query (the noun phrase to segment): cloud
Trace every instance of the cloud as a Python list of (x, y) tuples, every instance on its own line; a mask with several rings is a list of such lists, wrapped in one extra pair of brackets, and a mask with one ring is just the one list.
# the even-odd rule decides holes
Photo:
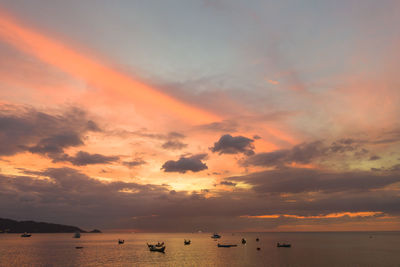
[[(74, 169), (68, 168), (50, 168), (43, 171), (25, 171), (26, 176), (5, 176), (0, 174), (0, 206), (2, 210), (8, 206), (13, 208), (9, 213), (1, 215), (8, 217), (19, 217), (44, 220), (48, 217), (50, 221), (56, 221), (60, 223), (83, 224), (95, 226), (97, 220), (109, 222), (110, 218), (117, 214), (121, 217), (129, 211), (130, 215), (140, 215), (147, 214), (147, 210), (151, 210), (151, 206), (156, 204), (156, 198), (164, 193), (168, 193), (168, 189), (164, 186), (140, 184), (129, 182), (102, 182), (92, 178)], [(107, 215), (105, 216), (104, 210), (107, 210)]]
[(236, 186), (236, 183), (235, 183), (228, 181), (222, 181), (218, 184), (222, 185), (231, 186)]
[(65, 154), (56, 158), (53, 160), (54, 162), (67, 161), (77, 166), (83, 166), (95, 164), (108, 164), (116, 161), (119, 160), (119, 156), (105, 156), (100, 154), (94, 153), (96, 154), (91, 154), (87, 152), (81, 151), (80, 151), (75, 154), (75, 156), (69, 156)]
[(267, 82), (274, 85), (278, 85), (279, 83), (279, 82), (275, 80), (267, 79)]
[(88, 118), (88, 114), (84, 110), (74, 107), (67, 108), (64, 112), (57, 114), (51, 114), (36, 110), (35, 108), (25, 106), (3, 105), (0, 108), (0, 127), (1, 131), (0, 138), (1, 147), (0, 148), (0, 156), (8, 156), (27, 151), (48, 156), (52, 158), (63, 152), (65, 148), (83, 145), (83, 138), (86, 133), (92, 131), (101, 131), (94, 121)]
[(118, 130), (111, 131), (108, 133), (112, 135), (125, 136), (136, 136), (157, 140), (161, 140), (167, 142), (171, 141), (174, 142), (180, 142), (180, 139), (184, 139), (186, 137), (184, 134), (177, 132), (172, 131), (166, 134), (162, 133), (149, 132), (147, 129), (142, 129), (134, 131)]
[(305, 164), (310, 163), (313, 158), (319, 157), (325, 154), (327, 150), (320, 141), (309, 143), (305, 143), (295, 146), (291, 149), (287, 149), (277, 150), (272, 152), (262, 153), (255, 154), (244, 160), (243, 165), (268, 166), (281, 166), (285, 164), (294, 162), (299, 163)]
[(79, 146), (84, 144), (81, 138), (77, 133), (72, 132), (70, 133), (62, 133), (45, 138), (41, 139), (35, 146), (28, 147), (28, 151), (32, 153), (42, 154), (49, 155), (53, 155), (58, 154), (63, 152), (64, 148), (70, 147), (74, 147)]
[(127, 166), (129, 168), (133, 168), (141, 165), (146, 164), (146, 160), (145, 162), (144, 160), (140, 158), (137, 158), (131, 161), (127, 161), (123, 162), (123, 165)]
[[(400, 202), (397, 190), (373, 190), (395, 181), (396, 177), (382, 176), (363, 176), (360, 172), (356, 175), (339, 175), (336, 179), (342, 179), (341, 185), (332, 190), (327, 190), (312, 194), (312, 200), (303, 192), (308, 190), (293, 189), (297, 181), (291, 178), (278, 187), (273, 183), (280, 178), (278, 171), (273, 176), (256, 174), (244, 177), (230, 178), (233, 184), (235, 180), (253, 184), (253, 189), (243, 189), (237, 188), (233, 191), (223, 191), (217, 192), (210, 190), (201, 193), (169, 190), (167, 185), (152, 185), (121, 181), (107, 182), (94, 179), (72, 168), (51, 168), (41, 171), (21, 170), (23, 175), (13, 176), (0, 174), (0, 207), (3, 217), (22, 219), (30, 219), (76, 225), (86, 228), (115, 228), (138, 229), (150, 231), (177, 231), (176, 225), (179, 221), (179, 231), (187, 231), (195, 229), (209, 231), (226, 229), (235, 230), (261, 226), (268, 229), (275, 229), (279, 226), (294, 223), (302, 216), (321, 216), (334, 213), (349, 212), (381, 212), (391, 215), (400, 214)], [(295, 217), (287, 218), (283, 216), (266, 220), (240, 218), (244, 215), (277, 215), (289, 214)], [(320, 172), (310, 176), (317, 182), (316, 187), (330, 187), (323, 184), (326, 179), (333, 179), (335, 175), (319, 177)], [(286, 196), (266, 192), (292, 192), (290, 199)], [(354, 184), (364, 184), (368, 185), (358, 191)], [(334, 218), (337, 223), (348, 220), (350, 218)], [(207, 198), (203, 196), (211, 191), (212, 195)], [(262, 188), (271, 183), (273, 188)], [(365, 181), (355, 177), (366, 177)], [(317, 225), (321, 220), (313, 219)], [(304, 173), (303, 178), (307, 177), (310, 173)], [(298, 172), (290, 177), (300, 176)], [(301, 176), (298, 183), (303, 184)], [(311, 182), (308, 188), (314, 188)], [(327, 181), (334, 185), (335, 181)]]
[(167, 138), (170, 139), (180, 139), (185, 138), (185, 135), (181, 133), (175, 132), (170, 132), (167, 134)]
[(207, 156), (207, 154), (199, 154), (188, 157), (183, 157), (185, 156), (180, 157), (180, 159), (176, 161), (170, 160), (164, 163), (161, 169), (165, 172), (175, 172), (184, 173), (188, 171), (197, 172), (204, 170), (208, 168), (206, 164), (202, 162)]
[(210, 131), (221, 132), (236, 132), (238, 127), (238, 123), (236, 121), (230, 120), (224, 120), (220, 122), (215, 122), (207, 124), (202, 124), (204, 125), (197, 126), (198, 129)]
[(320, 161), (336, 155), (350, 154), (356, 157), (364, 157), (369, 151), (360, 145), (368, 143), (368, 141), (355, 140), (351, 139), (340, 139), (328, 144), (319, 140), (311, 142), (298, 144), (289, 149), (282, 149), (269, 152), (259, 153), (251, 156), (245, 159), (240, 163), (244, 166), (253, 165), (253, 166), (276, 167), (282, 167), (293, 163), (302, 164), (308, 164), (316, 161)]
[(373, 155), (368, 159), (371, 161), (373, 161), (381, 159), (381, 157), (377, 155)]
[(339, 139), (339, 140), (332, 143), (330, 147), (330, 149), (331, 151), (336, 153), (337, 152), (341, 153), (349, 151), (353, 151), (358, 147), (354, 145), (360, 142), (350, 138), (346, 138), (344, 139)]
[(344, 172), (340, 173), (334, 172), (326, 172), (312, 169), (290, 168), (274, 170), (253, 173), (248, 175), (228, 178), (227, 180), (250, 184), (256, 192), (270, 194), (313, 192), (330, 192), (364, 191), (363, 192), (384, 187), (400, 181), (400, 177), (397, 172), (384, 175), (368, 172)]
[(170, 150), (179, 150), (184, 148), (187, 147), (187, 144), (185, 144), (178, 140), (173, 140), (165, 142), (162, 146), (162, 148)]
[(3, 29), (0, 32), (0, 37), (3, 41), (28, 54), (37, 58), (43, 62), (52, 65), (74, 77), (92, 84), (104, 91), (119, 95), (134, 102), (137, 109), (141, 110), (142, 114), (148, 114), (150, 109), (154, 113), (154, 107), (161, 111), (164, 116), (166, 113), (172, 115), (190, 122), (201, 123), (205, 123), (220, 120), (218, 115), (196, 107), (164, 93), (160, 90), (142, 82), (112, 68), (106, 64), (76, 51), (67, 45), (42, 34), (29, 27), (18, 22), (19, 21), (2, 12), (0, 15), (0, 27)]
[(219, 141), (215, 142), (213, 147), (210, 148), (211, 151), (215, 153), (215, 152), (219, 152), (219, 154), (233, 154), (242, 153), (249, 156), (254, 154), (254, 145), (252, 144), (255, 140), (241, 136), (236, 136), (234, 137), (229, 134), (227, 134), (220, 137)]

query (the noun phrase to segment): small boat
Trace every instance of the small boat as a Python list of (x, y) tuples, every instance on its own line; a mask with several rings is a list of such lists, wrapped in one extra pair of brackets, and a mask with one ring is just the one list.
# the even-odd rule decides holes
[(258, 247), (257, 246), (257, 250), (260, 250), (262, 248)]
[(242, 244), (246, 244), (247, 241), (243, 238), (242, 237), (242, 242), (241, 240)]
[(77, 246), (74, 248), (78, 249), (82, 249), (84, 247), (82, 246)]
[(159, 243), (161, 242), (156, 243), (158, 244), (148, 244), (147, 242), (147, 246), (150, 248), (151, 247), (160, 247), (164, 246), (164, 242)]
[(156, 247), (158, 246), (150, 245), (149, 248), (150, 251), (158, 252), (162, 252), (164, 253), (166, 247), (164, 246)]
[(191, 244), (191, 240), (186, 240), (185, 238), (184, 243), (184, 245), (190, 245)]
[(235, 244), (219, 244), (218, 242), (217, 247), (224, 247), (228, 248), (233, 247), (237, 247), (237, 245)]
[(28, 234), (26, 231), (25, 233), (20, 236), (23, 237), (31, 237), (31, 234)]
[(118, 242), (118, 244), (124, 244), (124, 240), (119, 239)]
[(74, 238), (80, 238), (81, 236), (80, 232), (77, 231), (77, 233), (76, 231), (73, 237)]
[(220, 235), (216, 233), (215, 233), (210, 237), (216, 239), (221, 238), (221, 235)]
[(291, 244), (285, 243), (279, 243), (278, 241), (277, 246), (278, 247), (291, 247)]
[(257, 243), (259, 240), (258, 236), (256, 239)]

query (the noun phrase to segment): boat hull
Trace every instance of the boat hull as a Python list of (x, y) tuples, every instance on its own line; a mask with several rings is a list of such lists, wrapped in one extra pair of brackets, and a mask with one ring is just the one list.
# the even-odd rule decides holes
[(161, 247), (157, 247), (153, 246), (148, 248), (150, 249), (149, 250), (152, 252), (164, 252), (166, 247), (165, 246)]
[(225, 245), (223, 244), (217, 244), (217, 247), (225, 247), (223, 248), (237, 247), (237, 245), (235, 244), (230, 245), (230, 244)]

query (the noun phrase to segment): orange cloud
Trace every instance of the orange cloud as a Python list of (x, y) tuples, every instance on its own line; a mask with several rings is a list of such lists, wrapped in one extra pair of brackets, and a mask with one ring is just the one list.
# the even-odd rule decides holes
[(260, 215), (255, 216), (245, 215), (239, 217), (244, 218), (249, 218), (262, 219), (281, 218), (285, 218), (306, 219), (322, 219), (337, 218), (341, 218), (346, 216), (351, 218), (358, 217), (371, 217), (379, 215), (383, 215), (383, 212), (344, 212), (340, 213), (331, 213), (326, 215), (308, 216), (302, 216), (286, 214)]
[(267, 82), (274, 85), (278, 85), (280, 83), (278, 81), (274, 80), (268, 79)]
[(135, 107), (139, 107), (147, 112), (154, 112), (155, 107), (163, 112), (171, 113), (177, 117), (196, 124), (213, 122), (222, 119), (217, 115), (182, 102), (154, 88), (115, 70), (103, 64), (97, 60), (84, 55), (70, 48), (66, 45), (43, 35), (21, 24), (3, 12), (0, 12), (0, 38), (22, 51), (58, 68), (74, 77), (85, 80), (86, 82), (94, 85), (107, 93), (118, 94), (124, 98), (128, 99), (134, 103)]

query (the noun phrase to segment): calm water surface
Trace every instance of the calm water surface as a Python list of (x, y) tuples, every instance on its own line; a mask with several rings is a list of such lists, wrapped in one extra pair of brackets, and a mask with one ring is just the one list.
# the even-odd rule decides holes
[[(210, 238), (210, 234), (177, 233), (173, 234), (135, 234), (131, 233), (117, 234), (104, 233), (100, 234), (82, 234), (81, 239), (74, 239), (71, 234), (34, 234), (29, 238), (21, 238), (19, 234), (0, 234), (0, 266), (168, 266), (319, 266), (400, 266), (400, 232), (389, 232), (367, 233), (234, 233), (221, 233), (222, 238), (216, 242)], [(166, 245), (166, 253), (150, 252), (145, 242), (154, 243), (158, 241), (164, 241)], [(224, 243), (237, 244), (239, 247), (225, 248), (217, 248), (217, 242)], [(292, 243), (292, 248), (276, 248), (276, 242), (288, 242)], [(183, 244), (183, 239), (192, 239), (192, 244), (187, 246)], [(247, 244), (243, 246), (240, 242), (242, 237), (247, 238)], [(117, 241), (125, 238), (125, 244), (119, 245)], [(75, 246), (83, 246), (83, 249), (75, 249)], [(260, 238), (260, 242), (256, 242), (256, 237)]]

